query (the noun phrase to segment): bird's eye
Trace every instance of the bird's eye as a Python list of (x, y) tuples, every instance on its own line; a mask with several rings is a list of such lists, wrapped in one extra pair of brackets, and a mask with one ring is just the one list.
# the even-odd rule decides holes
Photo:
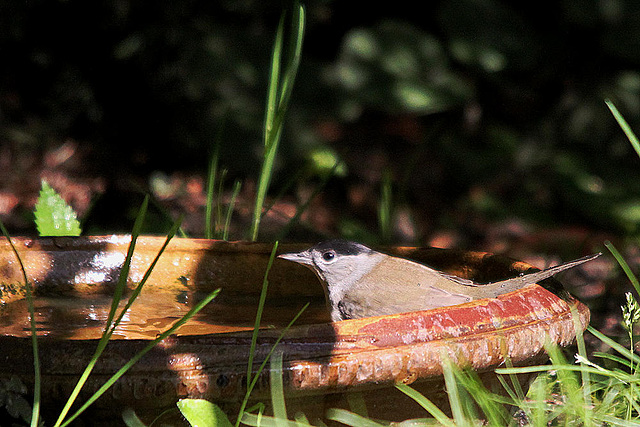
[(322, 258), (326, 261), (332, 261), (335, 257), (335, 252), (331, 251), (327, 251), (322, 254)]

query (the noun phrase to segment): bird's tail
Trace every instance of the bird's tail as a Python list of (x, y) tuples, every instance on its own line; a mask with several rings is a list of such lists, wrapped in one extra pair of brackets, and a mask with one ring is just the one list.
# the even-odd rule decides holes
[(517, 290), (528, 285), (538, 283), (543, 280), (553, 276), (561, 272), (592, 260), (600, 256), (601, 253), (591, 255), (587, 256), (536, 272), (522, 274), (516, 277), (498, 282), (488, 284), (475, 287), (473, 294), (479, 294), (473, 298), (493, 298), (506, 293)]

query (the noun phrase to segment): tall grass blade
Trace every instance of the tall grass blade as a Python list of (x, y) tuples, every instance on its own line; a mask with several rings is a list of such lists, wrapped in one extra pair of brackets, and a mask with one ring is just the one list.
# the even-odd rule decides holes
[(205, 214), (205, 239), (212, 239), (214, 235), (214, 227), (213, 212), (215, 185), (218, 167), (219, 147), (217, 143), (216, 145), (210, 159), (207, 175)]
[[(483, 413), (488, 425), (493, 426), (503, 426), (508, 424), (509, 416), (503, 404), (514, 402), (506, 399), (502, 396), (495, 395), (488, 389), (484, 385), (480, 379), (476, 371), (469, 369), (463, 370), (455, 367), (454, 372), (457, 380), (468, 393), (469, 398), (463, 399), (471, 404), (471, 400), (475, 401), (478, 407)], [(477, 414), (474, 418), (478, 418)], [(475, 411), (475, 408), (470, 408)]]
[(605, 335), (594, 328), (588, 325), (587, 330), (597, 338), (606, 344), (626, 358), (636, 364), (640, 363), (640, 356), (632, 352), (628, 349)]
[(247, 384), (251, 382), (251, 378), (255, 351), (263, 311), (266, 299), (268, 284), (268, 273), (271, 268), (275, 258), (278, 246), (278, 242), (276, 241), (272, 249), (263, 280), (259, 302), (255, 318), (254, 325), (250, 347), (247, 370)]
[(392, 199), (392, 178), (390, 170), (387, 169), (383, 174), (381, 188), (381, 193), (378, 208), (378, 219), (381, 237), (383, 242), (386, 243), (390, 242), (392, 231), (393, 210)]
[(543, 427), (548, 425), (547, 414), (547, 406), (546, 401), (550, 393), (548, 390), (548, 377), (546, 373), (538, 376), (534, 381), (529, 390), (529, 393), (532, 397), (532, 401), (530, 405), (521, 405), (530, 419), (534, 427)]
[(266, 299), (268, 284), (268, 275), (274, 261), (278, 246), (278, 242), (276, 242), (271, 252), (263, 280), (262, 288), (252, 334), (247, 366), (247, 389), (243, 400), (241, 404), (235, 426), (238, 427), (241, 421), (251, 393), (257, 382), (261, 373), (271, 357), (277, 346), (287, 332), (309, 305), (309, 303), (305, 304), (302, 308), (282, 331), (254, 375), (252, 373), (260, 325)]
[(25, 290), (30, 320), (30, 332), (32, 347), (32, 351), (34, 359), (34, 392), (32, 412), (32, 416), (30, 426), (34, 427), (38, 426), (39, 422), (41, 391), (41, 375), (39, 351), (36, 330), (36, 320), (34, 307), (33, 292), (32, 286), (28, 279), (24, 265), (15, 246), (12, 241), (10, 236), (2, 221), (0, 221), (0, 229), (10, 245), (12, 250), (16, 257), (22, 273), (25, 286)]
[(233, 187), (232, 194), (227, 210), (223, 232), (222, 239), (226, 241), (228, 240), (231, 221), (232, 216), (237, 198), (239, 194), (241, 187), (241, 182), (238, 180), (236, 180)]
[(628, 368), (631, 368), (632, 364), (628, 359), (615, 355), (607, 353), (598, 352), (594, 352), (592, 356), (612, 361)]
[(229, 109), (227, 108), (224, 113), (219, 127), (214, 137), (213, 146), (209, 162), (207, 177), (205, 215), (205, 238), (210, 239), (214, 238), (215, 230), (215, 222), (213, 218), (214, 198), (216, 177), (218, 172), (219, 154), (224, 130), (229, 113)]
[(349, 406), (349, 409), (353, 412), (364, 417), (368, 417), (368, 412), (365, 400), (362, 392), (351, 392), (346, 394), (347, 401)]
[(260, 221), (263, 207), (271, 177), (275, 155), (280, 135), (280, 129), (274, 129), (275, 116), (277, 108), (278, 92), (280, 88), (280, 71), (283, 39), (284, 33), (285, 12), (283, 12), (279, 22), (273, 49), (265, 118), (263, 163), (261, 169), (255, 203), (251, 231), (251, 238), (253, 241), (257, 240)]
[(149, 196), (147, 195), (144, 199), (133, 226), (130, 245), (129, 245), (126, 257), (120, 272), (119, 278), (115, 288), (110, 310), (105, 327), (105, 331), (108, 332), (111, 327), (116, 312), (121, 299), (124, 292), (129, 274), (130, 267), (137, 240), (141, 232), (148, 208)]
[(443, 375), (453, 417), (456, 425), (464, 425), (466, 419), (460, 394), (453, 370), (459, 368), (453, 364), (444, 350), (441, 353), (441, 359), (443, 366)]
[(250, 395), (258, 380), (261, 373), (266, 365), (270, 359), (277, 346), (280, 342), (286, 333), (308, 307), (310, 303), (306, 303), (282, 331), (281, 333), (274, 343), (264, 360), (259, 367), (254, 375), (252, 380), (248, 387), (246, 392), (245, 397), (241, 405), (238, 418), (235, 427), (239, 426), (240, 421), (244, 421), (242, 415), (245, 409)]
[(270, 362), (270, 375), (271, 397), (274, 417), (276, 420), (276, 424), (279, 427), (285, 427), (288, 419), (284, 395), (283, 374), (283, 355), (282, 351), (275, 351)]
[(295, 421), (300, 425), (306, 426), (310, 426), (311, 425), (309, 421), (305, 415), (303, 413), (297, 412), (294, 416)]
[(265, 416), (261, 413), (256, 414), (245, 412), (242, 419), (242, 423), (250, 426), (263, 427), (308, 427), (310, 426), (309, 422), (304, 419), (297, 420), (280, 419), (275, 417)]
[(139, 283), (131, 294), (126, 304), (122, 309), (119, 316), (114, 322), (109, 332), (109, 338), (111, 337), (118, 325), (119, 325), (131, 306), (139, 295), (156, 265), (169, 243), (173, 238), (180, 227), (182, 220), (182, 215), (174, 224), (168, 233), (166, 238), (158, 253), (146, 271)]
[(638, 139), (622, 115), (615, 106), (611, 100), (607, 99), (606, 98), (605, 102), (607, 106), (610, 110), (621, 128), (629, 140), (636, 153), (640, 156), (640, 143)]
[(379, 427), (384, 425), (371, 420), (367, 418), (343, 409), (336, 408), (332, 408), (326, 411), (326, 418), (330, 420), (339, 422), (345, 424), (349, 426), (358, 427)]
[[(509, 374), (510, 381), (516, 397), (512, 397), (514, 401), (519, 401), (524, 400), (525, 394), (520, 383), (520, 382), (515, 374)], [(506, 354), (504, 361), (505, 366), (508, 368), (514, 368), (511, 358)]]
[(224, 184), (225, 180), (228, 170), (225, 168), (221, 170), (220, 175), (218, 182), (218, 190), (216, 200), (216, 214), (214, 224), (214, 237), (218, 238), (222, 235), (222, 231), (221, 231), (223, 219), (222, 208), (222, 204)]
[(636, 291), (637, 295), (640, 295), (640, 283), (638, 279), (632, 271), (628, 264), (624, 258), (611, 242), (608, 241), (604, 244), (614, 257), (620, 266), (623, 270)]
[(284, 75), (281, 80), (281, 69), (283, 52), (286, 12), (282, 14), (278, 27), (273, 49), (265, 118), (264, 141), (264, 150), (263, 161), (259, 178), (250, 234), (253, 241), (257, 240), (260, 221), (267, 191), (271, 180), (275, 158), (282, 130), (283, 121), (290, 99), (292, 89), (300, 60), (304, 30), (304, 20), (305, 14), (304, 7), (296, 0), (292, 15), (290, 32), (292, 39), (289, 45), (293, 47), (293, 52), (289, 50)]
[[(588, 426), (593, 425), (592, 414), (590, 410), (591, 397), (589, 395), (589, 401), (585, 401), (585, 396), (582, 390), (583, 385), (572, 371), (565, 369), (560, 369), (556, 371), (560, 392), (566, 403), (560, 406), (564, 411), (566, 416), (570, 418), (577, 418), (583, 420), (584, 425)], [(547, 352), (553, 364), (563, 366), (570, 366), (559, 347), (554, 344), (545, 346)], [(588, 370), (586, 366), (579, 366), (579, 372), (582, 373), (586, 370)]]
[[(592, 395), (592, 384), (591, 377), (588, 370), (582, 370), (581, 372), (582, 392), (584, 404), (585, 420), (585, 426), (589, 426), (593, 425), (593, 413), (592, 406), (593, 408)], [(571, 306), (571, 311), (574, 327), (576, 334), (576, 342), (578, 349), (578, 353), (584, 360), (588, 360), (584, 339), (582, 325), (580, 321), (580, 317), (575, 307), (576, 306)], [(582, 362), (581, 366), (585, 366)]]
[(201, 310), (219, 294), (220, 288), (209, 294), (200, 301), (181, 318), (175, 322), (173, 326), (158, 336), (133, 357), (120, 369), (102, 386), (68, 419), (60, 426), (64, 427), (68, 425), (100, 397), (121, 377), (147, 353), (152, 349), (161, 341), (173, 333)]
[(405, 384), (397, 384), (395, 387), (402, 392), (411, 398), (428, 412), (441, 424), (446, 427), (455, 427), (456, 425), (445, 413), (426, 397), (416, 390)]
[(112, 332), (112, 323), (114, 318), (125, 287), (129, 273), (130, 265), (137, 239), (141, 231), (148, 205), (149, 198), (147, 195), (142, 204), (133, 226), (131, 240), (125, 260), (121, 269), (119, 278), (115, 288), (111, 306), (108, 316), (103, 334), (93, 355), (87, 366), (81, 375), (75, 387), (67, 401), (56, 422), (54, 427), (59, 427), (65, 418), (91, 373), (98, 359), (106, 347)]

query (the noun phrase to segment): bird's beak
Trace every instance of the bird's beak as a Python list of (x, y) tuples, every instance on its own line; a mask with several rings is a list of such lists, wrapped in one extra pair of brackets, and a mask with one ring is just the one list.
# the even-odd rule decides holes
[(313, 262), (312, 260), (311, 253), (307, 250), (295, 253), (287, 253), (278, 255), (278, 259), (279, 258), (287, 260), (306, 265), (313, 266)]

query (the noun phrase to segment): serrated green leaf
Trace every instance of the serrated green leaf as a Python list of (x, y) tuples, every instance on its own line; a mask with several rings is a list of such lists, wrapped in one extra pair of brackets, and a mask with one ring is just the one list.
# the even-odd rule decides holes
[(206, 427), (232, 427), (232, 425), (228, 418), (221, 408), (214, 404), (204, 399), (182, 399), (177, 402), (178, 409), (187, 420), (191, 426)]
[(75, 212), (44, 179), (38, 200), (35, 206), (35, 222), (40, 236), (78, 236), (81, 232), (80, 224), (78, 220)]

